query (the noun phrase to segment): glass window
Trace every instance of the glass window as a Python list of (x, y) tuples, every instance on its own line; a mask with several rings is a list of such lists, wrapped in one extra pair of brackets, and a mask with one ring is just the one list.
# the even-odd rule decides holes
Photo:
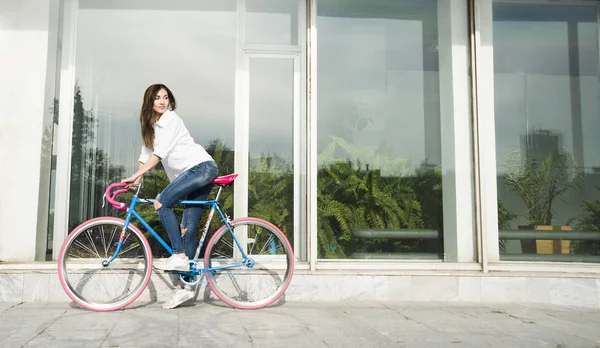
[(496, 153), (498, 192), (499, 243), (501, 260), (562, 261), (600, 261), (600, 154), (600, 138), (597, 134), (600, 130), (599, 105), (598, 4), (527, 4), (495, 2), (493, 8)]
[(299, 0), (247, 0), (246, 5), (245, 20), (246, 18), (245, 28), (246, 32), (245, 39), (246, 44), (292, 45), (298, 45), (299, 39)]
[[(148, 86), (155, 83), (163, 83), (171, 89), (177, 101), (177, 110), (196, 142), (200, 143), (214, 156), (220, 167), (220, 174), (233, 173), (235, 82), (237, 21), (235, 0), (187, 1), (160, 3), (137, 0), (126, 2), (81, 0), (79, 4), (76, 51), (76, 81), (74, 110), (69, 217), (69, 231), (83, 220), (116, 212), (113, 208), (101, 206), (104, 189), (108, 183), (117, 181), (137, 170), (141, 144), (139, 117), (143, 93)], [(163, 170), (155, 170), (144, 176), (144, 196), (153, 197), (169, 183)], [(148, 215), (150, 225), (162, 231), (158, 216), (152, 213)], [(223, 208), (229, 211), (232, 207), (231, 200), (222, 196)]]
[(466, 1), (411, 0), (393, 1), (386, 0), (352, 1), (322, 0), (317, 2), (318, 53), (318, 180), (317, 184), (318, 256), (324, 258), (441, 260), (455, 262), (471, 262), (475, 260), (473, 212), (473, 197), (470, 93), (468, 79), (468, 29)]

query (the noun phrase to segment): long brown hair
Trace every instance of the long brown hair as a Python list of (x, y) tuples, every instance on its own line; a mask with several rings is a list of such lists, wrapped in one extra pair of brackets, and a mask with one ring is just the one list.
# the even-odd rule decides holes
[(156, 96), (161, 89), (163, 89), (167, 92), (169, 100), (169, 110), (176, 110), (176, 100), (169, 88), (162, 84), (153, 84), (146, 89), (143, 98), (143, 102), (140, 114), (140, 122), (143, 142), (146, 147), (153, 149), (154, 139), (154, 130), (153, 126), (156, 120), (156, 114), (153, 109), (154, 103)]

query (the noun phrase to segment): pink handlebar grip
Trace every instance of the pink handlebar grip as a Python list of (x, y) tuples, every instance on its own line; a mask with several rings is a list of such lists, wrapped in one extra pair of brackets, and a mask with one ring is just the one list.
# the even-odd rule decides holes
[(112, 189), (117, 188), (125, 187), (129, 184), (125, 183), (113, 183), (108, 186), (105, 192), (105, 196), (108, 202), (115, 208), (119, 210), (126, 211), (127, 209), (125, 203), (119, 202), (116, 200), (116, 196), (122, 193), (124, 193), (128, 191), (127, 189), (120, 189), (113, 192), (111, 192)]

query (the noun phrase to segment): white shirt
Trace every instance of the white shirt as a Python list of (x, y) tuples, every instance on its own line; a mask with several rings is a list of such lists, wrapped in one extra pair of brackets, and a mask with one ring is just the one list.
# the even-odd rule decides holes
[(195, 143), (181, 119), (174, 111), (166, 110), (154, 126), (155, 135), (154, 142), (154, 151), (142, 144), (141, 154), (138, 162), (145, 163), (149, 158), (153, 154), (160, 158), (169, 180), (172, 181), (179, 175), (186, 170), (200, 163), (208, 161), (213, 161), (213, 159), (201, 145)]

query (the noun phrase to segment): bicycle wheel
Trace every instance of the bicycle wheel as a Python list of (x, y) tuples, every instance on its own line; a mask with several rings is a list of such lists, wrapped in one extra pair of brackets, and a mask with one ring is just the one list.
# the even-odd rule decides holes
[[(242, 309), (258, 309), (270, 305), (282, 296), (290, 283), (292, 278), (294, 266), (294, 258), (292, 249), (288, 240), (280, 230), (269, 222), (255, 218), (242, 218), (231, 221), (232, 228), (240, 247), (235, 242), (227, 226), (222, 226), (214, 235), (207, 245), (204, 263), (205, 269), (217, 268), (206, 273), (209, 286), (219, 299), (231, 306)], [(243, 248), (251, 261), (245, 264), (239, 247)]]
[(152, 263), (152, 254), (148, 242), (140, 230), (130, 223), (124, 236), (123, 243), (117, 256), (108, 266), (103, 266), (103, 262), (110, 259), (116, 250), (121, 233), (124, 227), (124, 220), (112, 217), (101, 217), (84, 222), (72, 231), (64, 242), (58, 257), (58, 273), (60, 282), (67, 295), (81, 307), (96, 311), (111, 311), (120, 309), (128, 305), (141, 295), (150, 280)]

